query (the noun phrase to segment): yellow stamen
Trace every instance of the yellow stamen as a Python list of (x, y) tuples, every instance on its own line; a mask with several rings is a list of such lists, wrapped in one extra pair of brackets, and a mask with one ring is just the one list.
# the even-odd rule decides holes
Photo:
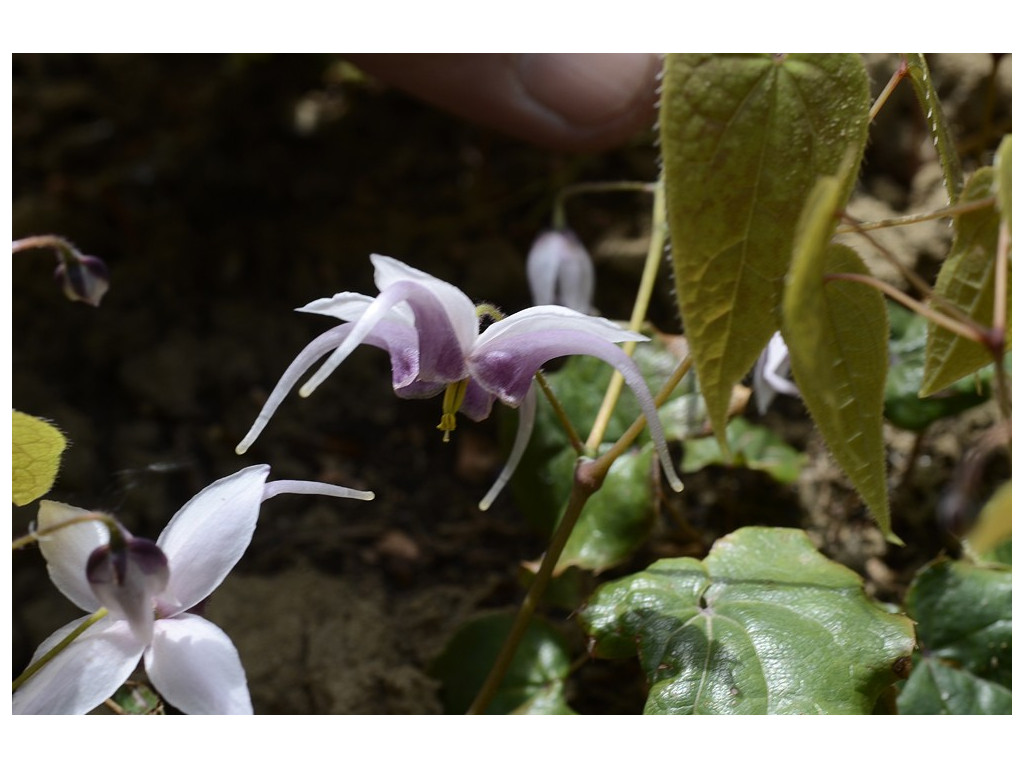
[(450, 432), (454, 430), (456, 426), (455, 414), (461, 406), (464, 400), (468, 384), (468, 378), (447, 385), (443, 398), (443, 411), (440, 423), (437, 428), (444, 431), (443, 442), (448, 442)]

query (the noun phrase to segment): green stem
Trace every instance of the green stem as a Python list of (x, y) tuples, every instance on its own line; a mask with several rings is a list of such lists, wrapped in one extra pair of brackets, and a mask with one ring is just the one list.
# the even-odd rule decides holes
[(894, 72), (887, 84), (878, 97), (872, 106), (869, 113), (869, 121), (873, 121), (890, 96), (895, 88), (909, 73), (909, 68), (906, 58), (902, 56), (900, 65)]
[[(952, 218), (967, 213), (989, 207), (995, 204), (995, 197), (992, 196), (951, 205), (929, 212), (914, 214), (871, 222), (858, 222), (836, 228), (836, 234), (845, 234), (870, 230), (908, 225), (943, 218)], [(852, 221), (852, 217), (846, 216), (845, 219)]]
[(913, 311), (923, 316), (930, 321), (958, 335), (991, 349), (990, 332), (968, 318), (966, 322), (954, 319), (930, 306), (914, 299), (893, 286), (872, 276), (852, 273), (831, 273), (824, 276), (825, 281), (840, 280), (864, 284), (876, 288)]
[(557, 397), (551, 388), (542, 372), (538, 371), (535, 375), (535, 380), (553, 408), (557, 417), (565, 430), (572, 446), (579, 457), (586, 454), (586, 448)]
[[(659, 182), (654, 188), (654, 198), (652, 220), (652, 231), (644, 268), (629, 324), (629, 330), (639, 332), (646, 317), (665, 245), (666, 219), (664, 184)], [(617, 401), (621, 394), (624, 383), (621, 373), (614, 371), (590, 434), (586, 443), (587, 450), (593, 454), (597, 451), (605, 434)], [(623, 351), (631, 357), (636, 347), (636, 342), (628, 342), (623, 345)]]
[(564, 209), (566, 200), (573, 195), (600, 192), (613, 192), (628, 191), (653, 192), (656, 185), (650, 182), (628, 181), (620, 181), (616, 182), (581, 182), (569, 185), (561, 189), (556, 197), (553, 208), (552, 224), (554, 228), (559, 229), (566, 228), (566, 217)]
[(1010, 236), (1006, 221), (1000, 223), (999, 238), (997, 244), (994, 282), (993, 335), (998, 343), (993, 352), (996, 364), (995, 369), (996, 393), (1001, 413), (1008, 426), (1011, 420), (1011, 399), (1009, 383), (1007, 382), (1003, 362), (1005, 350), (1007, 307)]
[[(483, 714), (490, 704), (502, 683), (522, 639), (550, 581), (551, 576), (578, 519), (591, 495), (599, 489), (615, 459), (624, 453), (642, 431), (647, 422), (642, 414), (604, 455), (595, 460), (581, 459), (577, 464), (567, 508), (554, 533), (536, 574), (514, 620), (513, 625), (482, 687), (466, 714)], [(655, 398), (656, 407), (663, 404), (692, 366), (688, 355), (677, 367)]]
[(100, 608), (77, 627), (66, 637), (30, 666), (12, 682), (13, 691), (17, 691), (19, 687), (62, 651), (90, 627), (108, 614), (107, 608)]
[(12, 541), (12, 550), (21, 549), (28, 545), (71, 525), (88, 522), (101, 522), (108, 528), (111, 546), (116, 549), (124, 546), (124, 533), (115, 518), (104, 513), (94, 512), (87, 512), (53, 525), (31, 532)]

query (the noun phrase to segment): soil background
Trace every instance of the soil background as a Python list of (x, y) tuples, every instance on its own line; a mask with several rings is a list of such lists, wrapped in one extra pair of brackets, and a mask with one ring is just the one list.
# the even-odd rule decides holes
[[(110, 266), (112, 286), (99, 309), (68, 302), (51, 279), (54, 261), (46, 252), (19, 254), (13, 260), (13, 403), (17, 409), (55, 421), (71, 441), (50, 499), (116, 513), (135, 534), (155, 538), (175, 510), (212, 481), (251, 464), (269, 463), (273, 478), (321, 480), (376, 491), (372, 504), (283, 495), (265, 504), (252, 546), (205, 609), (240, 649), (257, 713), (441, 713), (439, 686), (429, 665), (461, 622), (481, 611), (518, 605), (520, 563), (543, 553), (545, 536), (530, 528), (508, 492), (485, 514), (476, 507), (505, 458), (496, 417), (478, 425), (463, 419), (448, 445), (438, 438), (439, 401), (400, 401), (391, 390), (387, 356), (362, 347), (309, 399), (291, 395), (244, 458), (233, 451), (294, 354), (331, 323), (293, 309), (344, 289), (375, 295), (369, 253), (385, 253), (417, 266), (511, 312), (530, 304), (523, 263), (532, 240), (549, 222), (553, 197), (564, 184), (589, 180), (653, 180), (658, 168), (652, 132), (613, 152), (577, 156), (550, 152), (459, 121), (374, 81), (330, 55), (15, 55), (13, 59), (13, 235), (62, 234)], [(902, 483), (914, 436), (890, 430), (896, 529), (909, 546), (889, 548), (822, 448), (799, 401), (779, 399), (763, 420), (812, 457), (798, 484), (785, 488), (753, 470), (715, 468), (687, 477), (684, 495), (663, 499), (653, 538), (630, 562), (601, 578), (639, 570), (659, 556), (703, 556), (714, 539), (744, 524), (805, 526), (826, 554), (864, 574), (870, 594), (898, 603), (915, 569), (952, 545), (951, 528), (962, 525), (1010, 465), (999, 451), (982, 455), (969, 477), (962, 461), (995, 421), (995, 410), (985, 406), (933, 426)], [(944, 204), (926, 126), (905, 83), (875, 122), (854, 213), (875, 219)], [(595, 256), (598, 272), (597, 306), (606, 317), (628, 317), (646, 246), (647, 200), (639, 193), (574, 198), (568, 220)], [(1010, 56), (958, 55), (931, 56), (934, 76), (970, 168), (986, 162), (1010, 123)], [(13, 567), (13, 670), (20, 673), (40, 640), (80, 612), (51, 586), (37, 550), (15, 552)], [(645, 693), (635, 664), (590, 661), (573, 674), (569, 703), (584, 713), (639, 712)], [(948, 244), (948, 227), (943, 223), (903, 229), (890, 246), (925, 277), (933, 277)], [(660, 331), (681, 332), (665, 271), (650, 316)], [(872, 56), (868, 61), (876, 94), (897, 65), (896, 56)], [(36, 510), (34, 505), (13, 511), (13, 535), (25, 533)], [(584, 652), (567, 610), (550, 611)], [(937, 517), (940, 500), (954, 489), (966, 500)]]

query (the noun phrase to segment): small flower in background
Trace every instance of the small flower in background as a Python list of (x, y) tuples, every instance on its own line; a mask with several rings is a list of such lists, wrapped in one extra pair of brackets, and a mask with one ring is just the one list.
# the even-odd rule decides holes
[(54, 235), (29, 236), (12, 242), (12, 253), (34, 249), (51, 248), (56, 251), (58, 262), (55, 272), (55, 278), (67, 297), (73, 301), (79, 301), (98, 307), (102, 298), (109, 288), (109, 271), (105, 263), (97, 257), (84, 255), (67, 239)]
[[(103, 606), (109, 614), (96, 621), (14, 691), (13, 714), (82, 714), (99, 705), (123, 684), (142, 660), (151, 683), (169, 704), (189, 714), (253, 714), (243, 666), (232, 642), (220, 628), (190, 610), (208, 597), (236, 564), (251, 541), (262, 502), (280, 493), (313, 494), (369, 500), (374, 494), (321, 483), (293, 481), (266, 482), (271, 467), (259, 464), (217, 481), (196, 495), (173, 517), (155, 543), (124, 533), (123, 541), (111, 541), (109, 529), (99, 522), (78, 523), (39, 538), (51, 579), (65, 596), (91, 615)], [(71, 506), (45, 500), (40, 503), (39, 530), (88, 513)], [(88, 615), (61, 628), (41, 644), (31, 661), (33, 665), (92, 618)]]
[(799, 397), (799, 390), (789, 378), (790, 364), (788, 348), (780, 332), (775, 332), (759, 357), (753, 372), (753, 387), (756, 403), (759, 413), (764, 414), (777, 394), (781, 394)]
[(567, 228), (547, 230), (536, 238), (527, 257), (527, 275), (534, 305), (561, 305), (585, 314), (595, 314), (592, 305), (595, 278), (593, 260), (575, 234)]
[(627, 341), (648, 341), (645, 336), (624, 330), (611, 321), (558, 306), (536, 306), (495, 321), (480, 334), (479, 317), (501, 317), (491, 306), (476, 307), (458, 288), (387, 256), (371, 255), (379, 295), (375, 298), (353, 293), (340, 293), (331, 298), (314, 301), (298, 310), (335, 317), (344, 323), (320, 336), (299, 353), (275, 387), (253, 425), (236, 449), (241, 455), (253, 444), (291, 388), (324, 354), (331, 353), (319, 370), (300, 388), (300, 396), (309, 396), (361, 342), (387, 350), (391, 359), (394, 392), (402, 398), (426, 398), (444, 392), (442, 420), (438, 426), (446, 435), (454, 429), (456, 411), (477, 422), (487, 417), (496, 399), (513, 408), (521, 407), (519, 427), (508, 462), (479, 507), (486, 510), (509, 479), (525, 449), (533, 428), (536, 400), (533, 377), (552, 358), (578, 354), (593, 355), (618, 369), (639, 401), (670, 485), (678, 490), (682, 487), (671, 461), (654, 401), (636, 364), (615, 344)]
[(93, 306), (99, 306), (101, 300), (109, 288), (109, 272), (104, 262), (97, 257), (76, 254), (72, 257), (60, 259), (54, 275), (69, 300), (83, 302)]

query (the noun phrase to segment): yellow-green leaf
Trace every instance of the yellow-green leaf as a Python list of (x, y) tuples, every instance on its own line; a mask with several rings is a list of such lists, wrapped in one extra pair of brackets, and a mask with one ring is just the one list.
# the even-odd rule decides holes
[(873, 514), (880, 528), (891, 541), (900, 542), (891, 530), (882, 426), (886, 375), (888, 367), (888, 317), (881, 293), (876, 288), (845, 280), (825, 281), (825, 274), (869, 274), (867, 269), (852, 248), (827, 242), (835, 227), (836, 204), (845, 198), (844, 186), (836, 177), (821, 179), (809, 198), (803, 215), (783, 303), (783, 335), (789, 348), (793, 376), (810, 413), (831, 452)]
[(999, 487), (981, 511), (977, 521), (965, 540), (968, 549), (974, 556), (983, 557), (992, 551), (998, 545), (1012, 536), (1012, 483), (1008, 481)]
[(733, 385), (747, 373), (779, 324), (783, 280), (789, 265), (797, 221), (804, 202), (818, 177), (835, 173), (852, 147), (859, 160), (866, 142), (869, 106), (868, 80), (860, 56), (843, 54), (805, 55), (672, 54), (666, 57), (660, 119), (667, 207), (677, 294), (686, 333), (715, 433), (726, 452), (724, 429)]
[(906, 54), (909, 73), (914, 90), (926, 119), (939, 159), (950, 203), (958, 201), (963, 186), (963, 174), (953, 138), (942, 109), (924, 54)]
[[(995, 294), (996, 258), (1000, 217), (994, 205), (960, 215), (955, 222), (955, 235), (950, 255), (943, 264), (935, 285), (935, 293), (960, 309), (982, 326), (992, 326)], [(956, 334), (940, 326), (930, 324), (923, 379), (920, 396), (926, 397), (942, 390), (993, 361), (990, 351), (979, 343)], [(993, 196), (995, 174), (991, 166), (979, 170), (971, 177), (963, 191), (960, 203)], [(1009, 274), (1006, 298), (1007, 314), (1007, 349), (1009, 349), (1010, 307)]]
[(66, 440), (60, 431), (50, 423), (15, 410), (13, 414), (12, 437), (12, 485), (13, 503), (21, 507), (30, 503), (48, 492), (54, 483), (59, 466), (61, 454), (66, 449)]

